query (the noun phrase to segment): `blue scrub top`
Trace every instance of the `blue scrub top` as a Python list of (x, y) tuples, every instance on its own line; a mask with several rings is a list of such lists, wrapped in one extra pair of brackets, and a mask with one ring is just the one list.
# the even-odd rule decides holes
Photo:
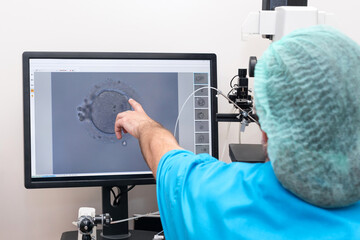
[(284, 239), (289, 240), (304, 239), (339, 239), (343, 240), (360, 239), (360, 202), (346, 208), (330, 209), (319, 208), (301, 200), (282, 187), (275, 176), (270, 162), (263, 164), (233, 163), (229, 164), (219, 161), (207, 154), (196, 155), (191, 152), (183, 150), (174, 150), (165, 154), (160, 161), (157, 171), (157, 196), (161, 219), (166, 239), (217, 239), (242, 239), (271, 240)]

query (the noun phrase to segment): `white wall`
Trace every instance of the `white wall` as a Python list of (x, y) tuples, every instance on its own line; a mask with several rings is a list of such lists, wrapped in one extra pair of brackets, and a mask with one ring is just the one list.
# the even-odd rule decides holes
[[(25, 190), (23, 182), (23, 129), (22, 106), (22, 68), (21, 55), (24, 50), (39, 51), (89, 51), (186, 52), (215, 52), (218, 57), (218, 85), (221, 90), (228, 91), (229, 81), (239, 67), (246, 67), (250, 55), (260, 56), (270, 42), (258, 38), (248, 42), (240, 42), (240, 26), (248, 12), (259, 10), (261, 6), (261, 0), (131, 0), (30, 0), (3, 0), (0, 7), (0, 84), (1, 88), (0, 101), (1, 107), (0, 130), (0, 239), (41, 239), (52, 240), (59, 239), (63, 231), (75, 230), (70, 222), (75, 220), (79, 206), (92, 206), (100, 210), (100, 188), (50, 189)], [(351, 0), (338, 1), (332, 0), (309, 0), (309, 4), (323, 10), (335, 13), (340, 21), (339, 28), (360, 43), (359, 12), (360, 6), (359, 1)], [(130, 214), (157, 210), (154, 186), (137, 186), (130, 194)], [(243, 136), (243, 142), (260, 142), (259, 131), (251, 126)], [(227, 123), (221, 123), (220, 128), (220, 153), (225, 143)], [(231, 124), (229, 142), (238, 141), (237, 124)], [(228, 112), (231, 106), (221, 99), (220, 104), (220, 112)]]

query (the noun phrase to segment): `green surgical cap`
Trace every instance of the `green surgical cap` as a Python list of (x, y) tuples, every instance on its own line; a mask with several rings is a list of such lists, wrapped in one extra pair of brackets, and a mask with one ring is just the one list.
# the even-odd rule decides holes
[(347, 206), (360, 200), (360, 46), (348, 37), (331, 27), (319, 25), (304, 29), (297, 30), (270, 45), (256, 65), (254, 85), (255, 93), (255, 104), (262, 129), (268, 134), (268, 155), (277, 178), (284, 187), (305, 201), (320, 207), (330, 208)]

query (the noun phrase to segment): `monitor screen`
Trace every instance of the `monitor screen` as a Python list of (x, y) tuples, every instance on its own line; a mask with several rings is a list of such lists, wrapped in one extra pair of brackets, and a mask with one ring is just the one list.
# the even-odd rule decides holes
[(131, 109), (127, 99), (132, 98), (141, 104), (149, 116), (160, 123), (171, 132), (175, 132), (180, 146), (196, 153), (209, 153), (217, 158), (217, 124), (214, 124), (217, 105), (215, 94), (209, 87), (216, 87), (216, 56), (212, 54), (126, 53), (67, 53), (45, 52), (24, 52), (23, 57), (25, 173), (25, 185), (28, 188), (92, 186), (141, 184), (154, 183), (154, 179), (141, 153), (137, 139), (126, 133), (120, 141), (115, 138), (114, 123), (117, 114)]

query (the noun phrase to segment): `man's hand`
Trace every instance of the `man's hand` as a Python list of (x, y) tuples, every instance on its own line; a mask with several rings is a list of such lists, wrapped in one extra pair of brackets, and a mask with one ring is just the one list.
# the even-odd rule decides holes
[(145, 112), (140, 104), (134, 100), (130, 98), (129, 103), (135, 111), (128, 111), (120, 113), (117, 116), (115, 124), (115, 131), (117, 139), (121, 139), (123, 133), (129, 133), (133, 136), (139, 140), (139, 143), (143, 156), (153, 173), (154, 177), (156, 177), (157, 168), (160, 160), (163, 155), (167, 152), (176, 149), (182, 149), (178, 144), (176, 140), (172, 134), (158, 123), (150, 118)]
[(129, 133), (133, 136), (138, 139), (140, 138), (140, 133), (142, 128), (147, 127), (155, 126), (159, 126), (159, 124), (150, 118), (145, 112), (142, 107), (139, 103), (132, 99), (129, 99), (129, 103), (135, 111), (128, 111), (120, 113), (117, 116), (115, 124), (115, 133), (117, 138), (121, 140), (123, 132), (124, 133)]

